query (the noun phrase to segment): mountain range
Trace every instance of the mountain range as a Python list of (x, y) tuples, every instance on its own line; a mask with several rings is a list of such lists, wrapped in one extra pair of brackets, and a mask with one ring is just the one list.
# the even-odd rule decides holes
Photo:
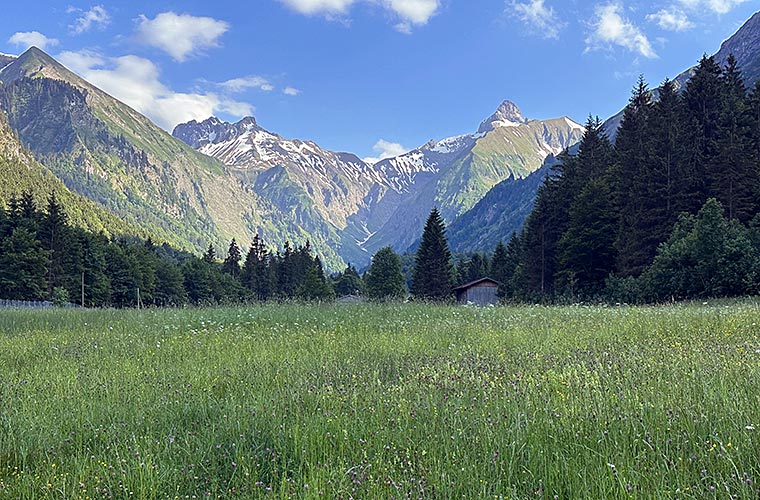
[[(436, 205), (450, 227), (449, 234), (454, 251), (486, 250), (519, 229), (530, 211), (536, 192), (559, 153), (577, 143), (585, 130), (581, 125), (566, 117), (542, 120), (527, 119), (513, 102), (505, 101), (474, 132), (429, 142), (405, 154), (370, 164), (352, 153), (328, 151), (312, 141), (285, 138), (262, 127), (252, 116), (231, 124), (215, 117), (178, 125), (170, 135), (139, 113), (75, 74), (46, 53), (34, 47), (17, 57), (0, 54), (0, 172), (7, 181), (0, 185), (0, 204), (24, 189), (32, 190), (40, 200), (51, 191), (60, 197), (77, 224), (109, 234), (148, 236), (197, 253), (212, 243), (221, 255), (233, 237), (245, 248), (258, 233), (270, 246), (309, 241), (329, 270), (337, 270), (349, 262), (362, 268), (378, 249), (389, 245), (401, 253), (416, 243), (430, 209)], [(749, 84), (760, 78), (760, 13), (720, 47), (718, 62), (735, 54)], [(608, 131), (614, 135), (620, 115), (607, 120)], [(683, 84), (690, 76), (688, 70), (677, 78)]]
[(505, 100), (480, 126), (477, 132), (429, 142), (421, 147), (400, 156), (369, 164), (352, 154), (328, 151), (313, 142), (285, 139), (261, 127), (252, 116), (233, 124), (212, 117), (200, 123), (194, 121), (176, 126), (173, 135), (199, 151), (224, 163), (243, 185), (271, 201), (313, 232), (319, 231), (338, 245), (340, 257), (363, 266), (377, 250), (389, 245), (403, 252), (418, 238), (430, 209), (435, 205), (448, 220), (452, 220), (476, 204), (491, 187), (506, 179), (521, 180), (537, 170), (548, 156), (556, 154), (578, 141), (584, 128), (566, 117), (544, 121), (526, 119), (514, 103)]

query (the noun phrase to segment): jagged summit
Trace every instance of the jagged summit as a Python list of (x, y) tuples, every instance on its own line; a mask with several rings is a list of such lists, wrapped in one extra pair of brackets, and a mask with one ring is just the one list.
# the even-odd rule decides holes
[(233, 140), (244, 134), (261, 130), (254, 117), (250, 116), (245, 117), (234, 124), (229, 122), (223, 121), (213, 116), (201, 122), (194, 120), (176, 126), (172, 133), (173, 136), (181, 140), (197, 150), (205, 146), (211, 144), (217, 144)]
[(525, 118), (517, 105), (509, 100), (504, 100), (496, 111), (496, 112), (483, 122), (481, 124), (478, 130), (479, 133), (486, 133), (500, 127), (509, 126), (517, 126), (529, 123), (529, 120)]

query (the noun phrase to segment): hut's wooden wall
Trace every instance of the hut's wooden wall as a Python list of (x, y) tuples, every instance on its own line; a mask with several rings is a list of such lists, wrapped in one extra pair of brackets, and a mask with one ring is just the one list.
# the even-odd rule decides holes
[(488, 283), (472, 287), (459, 294), (459, 302), (464, 304), (471, 303), (481, 305), (497, 304), (499, 301), (497, 294), (498, 288), (492, 284)]

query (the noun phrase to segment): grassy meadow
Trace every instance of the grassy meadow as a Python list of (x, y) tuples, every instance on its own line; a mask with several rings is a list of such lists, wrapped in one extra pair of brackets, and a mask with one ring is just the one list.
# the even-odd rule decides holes
[(760, 306), (749, 301), (736, 304), (633, 308), (573, 307), (513, 307), (478, 309), (437, 306), (333, 306), (271, 305), (247, 308), (137, 311), (0, 311), (0, 499), (124, 498), (471, 499), (558, 499), (579, 498), (758, 499), (760, 475)]

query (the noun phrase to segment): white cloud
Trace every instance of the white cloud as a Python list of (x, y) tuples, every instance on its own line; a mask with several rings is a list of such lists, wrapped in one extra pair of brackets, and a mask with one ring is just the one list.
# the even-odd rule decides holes
[(679, 9), (663, 9), (656, 13), (647, 15), (646, 19), (659, 25), (659, 27), (665, 30), (678, 32), (685, 31), (692, 29), (694, 25), (683, 11)]
[(394, 28), (403, 33), (411, 33), (412, 27), (425, 25), (438, 11), (442, 0), (279, 0), (286, 6), (304, 15), (323, 15), (329, 19), (333, 19), (347, 16), (352, 6), (360, 2), (369, 3), (379, 5), (396, 17), (398, 21)]
[(411, 150), (398, 143), (394, 143), (381, 139), (373, 146), (373, 150), (377, 155), (374, 157), (370, 157), (364, 158), (365, 163), (374, 164), (384, 159), (396, 157), (406, 153)]
[(274, 90), (274, 86), (269, 81), (262, 77), (258, 76), (249, 76), (245, 77), (237, 78), (223, 82), (219, 85), (230, 92), (237, 93), (252, 89), (259, 89), (266, 92)]
[(219, 113), (227, 113), (237, 117), (241, 117), (252, 114), (253, 108), (250, 104), (233, 100), (225, 95), (212, 92), (197, 92), (189, 93), (175, 92), (161, 82), (159, 69), (152, 61), (133, 55), (111, 58), (106, 58), (94, 52), (85, 52), (63, 52), (57, 56), (58, 60), (94, 85), (120, 100), (148, 117), (165, 130), (170, 131), (178, 124), (194, 119), (200, 121)]
[(157, 15), (155, 19), (150, 19), (143, 15), (140, 16), (137, 31), (138, 40), (147, 45), (158, 48), (166, 52), (176, 61), (183, 62), (193, 55), (206, 49), (219, 46), (218, 39), (230, 28), (228, 23), (208, 17), (197, 17), (185, 14), (177, 14), (173, 12), (166, 12)]
[(613, 3), (595, 7), (595, 17), (592, 23), (592, 33), (586, 38), (586, 52), (614, 45), (620, 46), (648, 58), (658, 58), (649, 40), (639, 28), (630, 21), (622, 16), (623, 8), (622, 3)]
[(298, 89), (293, 87), (287, 86), (283, 91), (284, 94), (290, 96), (297, 96), (302, 92)]
[(413, 26), (424, 26), (436, 14), (440, 6), (440, 0), (386, 0), (386, 7), (396, 14), (402, 21), (394, 26), (399, 32), (410, 34)]
[(531, 29), (547, 38), (558, 38), (559, 33), (564, 25), (558, 18), (553, 8), (546, 6), (544, 0), (530, 0), (524, 3), (513, 1), (511, 5), (513, 9), (513, 14), (530, 27)]
[(678, 0), (679, 3), (685, 7), (694, 10), (704, 10), (706, 9), (718, 14), (726, 14), (739, 5), (750, 0)]
[(107, 26), (110, 22), (110, 16), (106, 10), (102, 5), (97, 5), (85, 12), (79, 9), (69, 8), (67, 12), (79, 12), (83, 14), (76, 19), (75, 23), (69, 27), (72, 34), (77, 35), (84, 33), (95, 27), (101, 29)]
[(41, 33), (36, 31), (29, 32), (18, 32), (12, 35), (8, 41), (10, 43), (18, 46), (25, 50), (33, 46), (34, 46), (44, 51), (48, 47), (56, 46), (59, 45), (59, 40), (54, 38), (49, 38)]

